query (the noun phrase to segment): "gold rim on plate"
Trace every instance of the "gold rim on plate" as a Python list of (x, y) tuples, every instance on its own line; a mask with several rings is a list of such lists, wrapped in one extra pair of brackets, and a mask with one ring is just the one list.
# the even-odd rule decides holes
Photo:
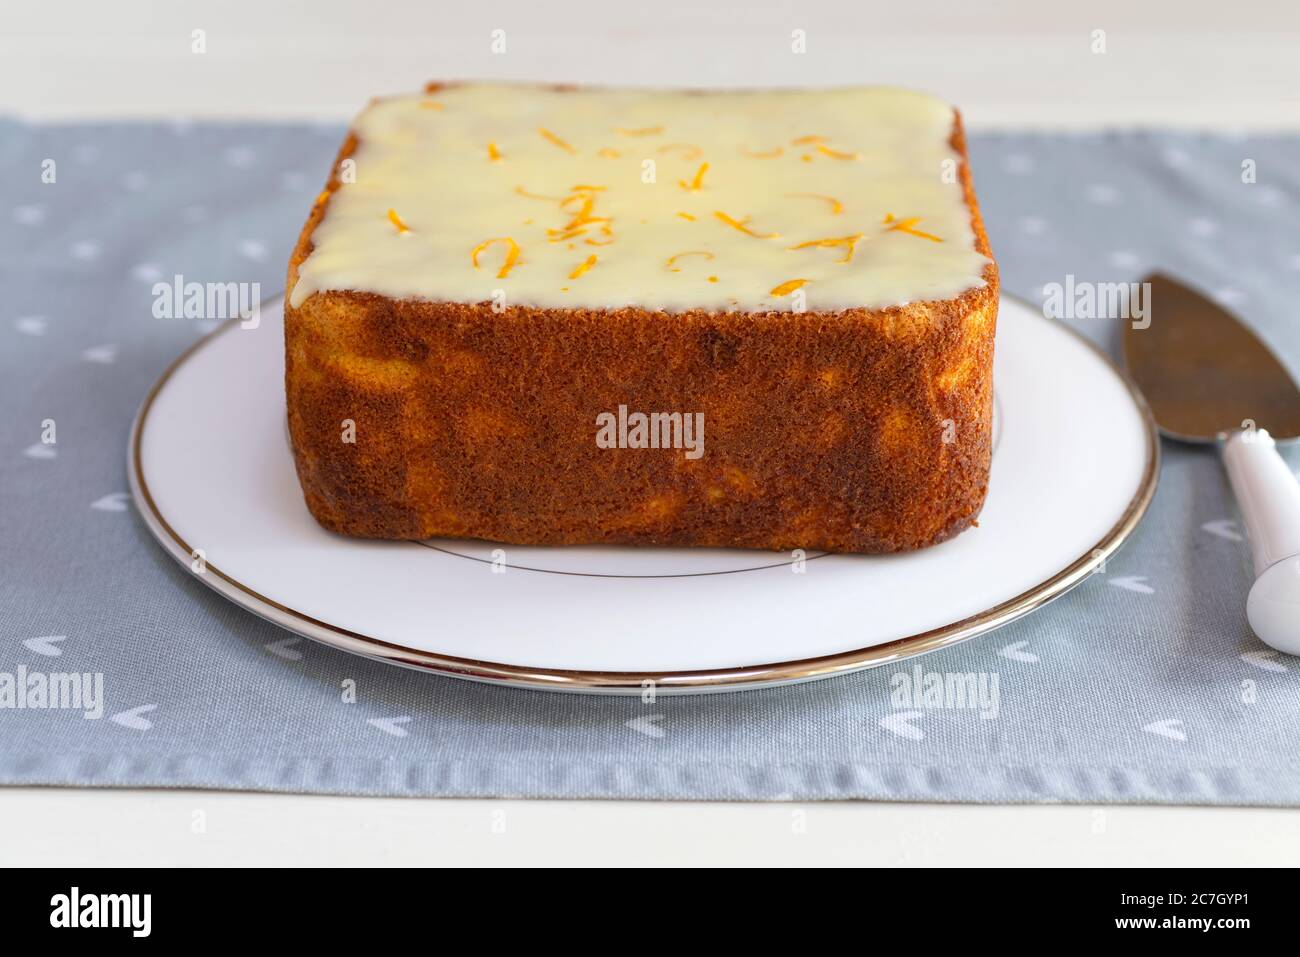
[[(888, 664), (964, 641), (1009, 623), (1060, 596), (1089, 575), (1124, 543), (1145, 513), (1156, 489), (1160, 460), (1159, 438), (1152, 413), (1134, 382), (1096, 346), (1069, 326), (1058, 326), (1096, 354), (1126, 387), (1145, 423), (1147, 461), (1137, 491), (1114, 526), (1087, 553), (1041, 583), (974, 616), (918, 634), (864, 648), (818, 657), (721, 669), (656, 672), (619, 672), (539, 668), (439, 654), (398, 645), (329, 624), (301, 613), (255, 591), (209, 563), (200, 580), (236, 604), (285, 629), (336, 648), (384, 662), (462, 679), (540, 690), (621, 693), (639, 693), (652, 685), (657, 691), (685, 690), (698, 692), (734, 690), (814, 680)], [(189, 568), (194, 552), (158, 510), (144, 477), (141, 461), (141, 437), (154, 400), (176, 371), (195, 353), (238, 322), (231, 319), (186, 349), (170, 364), (145, 397), (132, 425), (128, 447), (128, 472), (132, 495), (151, 532), (173, 557)]]

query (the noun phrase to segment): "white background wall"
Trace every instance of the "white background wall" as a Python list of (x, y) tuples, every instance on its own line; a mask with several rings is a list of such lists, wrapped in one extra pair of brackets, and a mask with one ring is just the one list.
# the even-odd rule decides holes
[[(6, 5), (0, 48), (0, 110), (32, 116), (156, 115), (349, 117), (372, 94), (410, 89), (431, 78), (509, 78), (649, 85), (803, 85), (891, 83), (929, 90), (959, 105), (974, 128), (1027, 124), (1058, 126), (1149, 123), (1241, 128), (1300, 127), (1300, 5), (1291, 0), (979, 0), (863, 0), (788, 2), (777, 0), (566, 0), (507, 0), (448, 2), (197, 0), (66, 0)], [(495, 56), (488, 47), (493, 29), (505, 30), (507, 52)], [(791, 53), (791, 30), (806, 30), (807, 54)], [(191, 53), (191, 30), (206, 30), (207, 53)], [(1092, 30), (1105, 30), (1107, 53), (1091, 53)]]

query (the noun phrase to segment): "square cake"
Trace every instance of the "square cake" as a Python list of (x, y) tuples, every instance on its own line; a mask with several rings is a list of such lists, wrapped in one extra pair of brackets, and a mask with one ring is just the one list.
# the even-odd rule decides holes
[(644, 91), (483, 84), (433, 85), (421, 93), (373, 101), (356, 120), (290, 258), (285, 312), (287, 407), (298, 474), (311, 514), (335, 533), (380, 538), (470, 537), (517, 544), (615, 543), (876, 552), (912, 550), (943, 540), (974, 524), (986, 494), (991, 452), (992, 362), (999, 283), (974, 195), (960, 119), (954, 108), (925, 95), (889, 88), (754, 92)]

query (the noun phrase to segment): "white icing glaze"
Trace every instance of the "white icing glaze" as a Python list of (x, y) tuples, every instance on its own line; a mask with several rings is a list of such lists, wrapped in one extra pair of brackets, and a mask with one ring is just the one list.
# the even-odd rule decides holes
[[(949, 145), (954, 116), (951, 107), (929, 96), (891, 88), (699, 93), (591, 89), (564, 93), (540, 87), (469, 85), (376, 101), (356, 119), (355, 182), (345, 182), (331, 197), (290, 299), (295, 307), (317, 290), (357, 290), (403, 299), (481, 303), (502, 294), (509, 306), (735, 310), (791, 309), (799, 297), (773, 291), (801, 279), (808, 311), (830, 311), (950, 298), (979, 285), (987, 259), (974, 250), (974, 236), (956, 169), (960, 159)], [(518, 246), (518, 261), (500, 278), (510, 238)], [(721, 219), (721, 213), (762, 237), (752, 236)], [(470, 259), (476, 247), (498, 238), (480, 251), (478, 268)], [(796, 246), (836, 239), (839, 244)]]

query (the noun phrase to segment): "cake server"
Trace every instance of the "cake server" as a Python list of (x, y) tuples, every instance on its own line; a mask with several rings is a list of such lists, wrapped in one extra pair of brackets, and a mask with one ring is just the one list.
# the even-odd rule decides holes
[(1288, 654), (1300, 655), (1300, 484), (1278, 452), (1274, 443), (1300, 438), (1300, 389), (1276, 357), (1246, 326), (1212, 300), (1172, 278), (1157, 273), (1143, 280), (1147, 298), (1145, 321), (1128, 323), (1124, 340), (1126, 365), (1150, 404), (1162, 435), (1181, 442), (1215, 444), (1221, 453), (1250, 541), (1256, 579), (1247, 599), (1247, 618), (1256, 635), (1271, 647)]

